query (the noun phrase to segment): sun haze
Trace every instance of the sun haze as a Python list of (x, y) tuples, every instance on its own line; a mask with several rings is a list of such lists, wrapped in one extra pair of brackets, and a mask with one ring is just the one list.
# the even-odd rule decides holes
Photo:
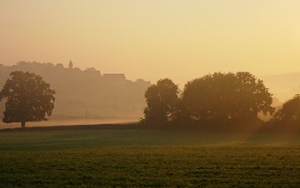
[(30, 61), (61, 63), (65, 65), (72, 59), (75, 65), (80, 68), (94, 67), (104, 72), (124, 72), (129, 79), (143, 78), (152, 82), (164, 77), (169, 77), (182, 86), (187, 80), (217, 71), (249, 71), (257, 75), (277, 74), (296, 71), (300, 70), (300, 55), (299, 51), (300, 41), (299, 9), (300, 1), (296, 0), (270, 0), (266, 1), (256, 0), (247, 1), (233, 0), (192, 0), (188, 1), (172, 0), (154, 0), (150, 1), (128, 0), (93, 0), (87, 1), (63, 0), (42, 1), (36, 0), (12, 0), (6, 1), (0, 0), (0, 22), (1, 26), (0, 35), (0, 63), (11, 65), (21, 60)]

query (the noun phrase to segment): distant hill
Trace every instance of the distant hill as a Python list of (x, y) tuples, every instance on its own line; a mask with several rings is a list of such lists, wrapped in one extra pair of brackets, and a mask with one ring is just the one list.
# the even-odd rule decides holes
[[(5, 66), (0, 63), (0, 88), (2, 88), (10, 73), (14, 71), (28, 71), (42, 76), (46, 82), (50, 83), (51, 87), (56, 90), (56, 100), (55, 107), (52, 118), (118, 118), (122, 118), (137, 119), (142, 117), (142, 110), (145, 105), (144, 93), (151, 83), (141, 79), (134, 81), (127, 80), (124, 74), (102, 74), (97, 70), (93, 68), (89, 68), (83, 71), (78, 68), (73, 68), (73, 64), (70, 64), (70, 67), (66, 68), (61, 64), (54, 65), (50, 63), (24, 62), (20, 62), (12, 66)], [(3, 102), (0, 103), (0, 118), (2, 119), (4, 107)]]

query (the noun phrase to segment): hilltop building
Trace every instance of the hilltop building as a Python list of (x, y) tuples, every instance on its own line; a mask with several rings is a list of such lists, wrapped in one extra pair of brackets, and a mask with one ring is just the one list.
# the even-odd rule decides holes
[(125, 74), (103, 74), (103, 79), (111, 81), (121, 81), (126, 80)]
[(69, 63), (69, 69), (73, 69), (73, 64), (71, 60)]

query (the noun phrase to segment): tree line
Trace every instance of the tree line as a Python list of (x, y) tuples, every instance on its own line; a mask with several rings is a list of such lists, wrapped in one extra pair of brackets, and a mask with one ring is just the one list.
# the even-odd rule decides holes
[[(283, 123), (290, 124), (300, 124), (300, 95), (297, 95), (282, 105), (282, 107), (276, 110), (272, 105), (273, 100), (272, 95), (265, 86), (262, 80), (258, 79), (249, 72), (238, 72), (236, 73), (218, 73), (210, 74), (188, 82), (185, 86), (181, 95), (179, 97), (179, 87), (169, 78), (159, 80), (156, 84), (152, 84), (145, 92), (145, 97), (147, 106), (144, 110), (144, 117), (141, 122), (142, 124), (153, 127), (163, 127), (181, 125), (197, 125), (201, 124), (212, 125), (216, 124), (223, 125), (259, 121), (258, 114), (271, 115), (270, 124), (277, 124)], [(4, 115), (3, 121), (7, 123), (17, 122), (21, 122), (21, 127), (25, 127), (25, 122), (47, 120), (46, 117), (51, 115), (54, 108), (55, 96), (54, 98), (55, 91), (51, 89), (49, 84), (44, 81), (42, 77), (33, 73), (18, 71), (11, 73), (0, 93), (0, 101), (6, 99)]]
[(300, 123), (300, 97), (298, 94), (292, 99), (286, 102), (282, 107), (277, 110), (272, 106), (273, 99), (272, 95), (265, 86), (262, 80), (258, 79), (249, 72), (239, 72), (235, 73), (219, 73), (209, 74), (200, 78), (187, 82), (182, 93), (179, 97), (179, 90), (177, 85), (170, 79), (162, 79), (148, 88), (145, 93), (146, 102), (147, 106), (144, 110), (144, 118), (140, 121), (145, 125), (155, 127), (163, 127), (181, 125), (195, 125), (234, 124), (241, 124), (247, 122), (252, 122), (259, 121), (258, 114), (270, 115), (272, 117), (269, 123)]

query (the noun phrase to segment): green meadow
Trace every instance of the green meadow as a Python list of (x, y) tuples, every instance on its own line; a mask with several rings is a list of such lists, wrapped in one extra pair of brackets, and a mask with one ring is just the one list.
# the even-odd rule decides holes
[(221, 133), (215, 134), (208, 133), (147, 130), (67, 130), (63, 131), (24, 131), (0, 132), (0, 187), (300, 187), (300, 143), (297, 137), (290, 139), (280, 139), (276, 136), (258, 135), (237, 135)]

